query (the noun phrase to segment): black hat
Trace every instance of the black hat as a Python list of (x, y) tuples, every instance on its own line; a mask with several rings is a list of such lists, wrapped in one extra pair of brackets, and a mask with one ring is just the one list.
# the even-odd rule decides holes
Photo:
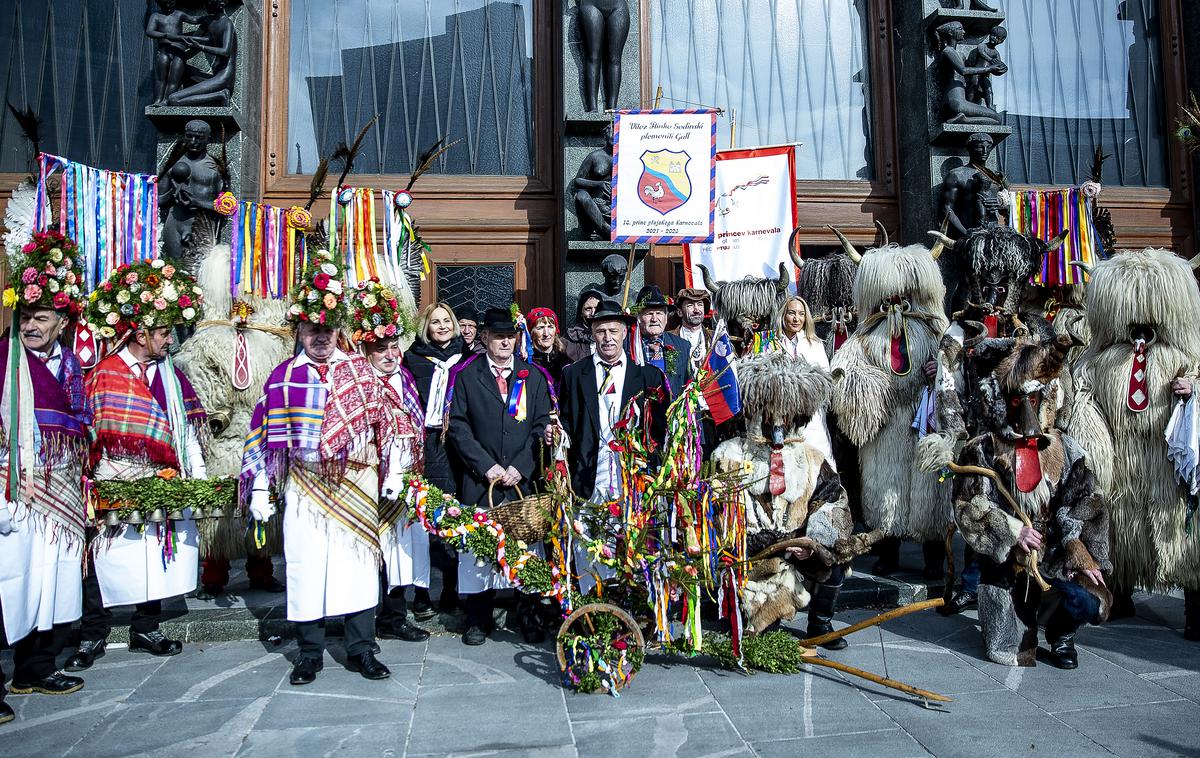
[(643, 287), (639, 291), (635, 300), (635, 305), (637, 309), (642, 309), (650, 307), (654, 307), (668, 309), (672, 304), (663, 294), (657, 285), (650, 284)]
[(589, 327), (593, 324), (603, 321), (617, 320), (628, 325), (633, 324), (636, 319), (624, 311), (616, 300), (609, 298), (602, 297), (593, 315), (588, 323)]
[(514, 319), (509, 309), (497, 308), (488, 308), (485, 313), (482, 321), (479, 325), (481, 330), (486, 330), (494, 332), (509, 333), (515, 333), (519, 331)]
[(465, 304), (454, 308), (454, 316), (458, 321), (467, 320), (478, 323), (479, 320), (477, 311), (471, 304)]

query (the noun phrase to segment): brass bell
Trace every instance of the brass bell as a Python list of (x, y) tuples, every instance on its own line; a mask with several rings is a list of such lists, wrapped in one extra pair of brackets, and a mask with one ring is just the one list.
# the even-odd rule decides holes
[(198, 521), (208, 518), (209, 516), (203, 508), (199, 507), (192, 507), (192, 519)]
[(146, 520), (150, 523), (163, 523), (166, 519), (166, 514), (163, 508), (155, 508)]
[(173, 510), (168, 513), (167, 518), (172, 521), (179, 521), (184, 519), (184, 515), (182, 510)]
[(109, 527), (115, 527), (122, 524), (118, 511), (114, 510), (108, 510), (105, 515), (104, 524)]
[(125, 524), (136, 525), (141, 525), (145, 522), (140, 511), (132, 511), (125, 519)]

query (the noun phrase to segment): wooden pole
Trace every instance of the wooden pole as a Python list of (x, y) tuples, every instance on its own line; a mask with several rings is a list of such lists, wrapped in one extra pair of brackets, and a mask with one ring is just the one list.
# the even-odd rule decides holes
[(661, 100), (663, 96), (663, 90), (660, 84), (656, 89), (656, 93), (653, 108), (658, 109), (660, 105)]
[(817, 656), (814, 651), (811, 655), (805, 655), (802, 659), (804, 663), (831, 668), (916, 697), (937, 702), (953, 702), (952, 698), (936, 693), (920, 689), (904, 683), (877, 675), (842, 663)]
[(635, 244), (630, 244), (627, 262), (627, 269), (622, 304), (622, 309), (626, 310), (628, 307), (629, 296), (633, 272), (636, 246)]
[(736, 138), (737, 121), (736, 114), (736, 109), (731, 108), (730, 113), (730, 148), (736, 148), (737, 143)]
[(816, 647), (829, 641), (843, 637), (855, 632), (916, 612), (942, 606), (945, 602), (943, 598), (936, 598), (896, 608), (860, 622), (851, 626), (822, 635), (802, 640), (798, 643), (804, 647)]

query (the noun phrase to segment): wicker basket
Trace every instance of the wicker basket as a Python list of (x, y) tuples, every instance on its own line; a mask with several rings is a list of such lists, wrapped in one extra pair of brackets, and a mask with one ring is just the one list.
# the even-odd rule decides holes
[(509, 539), (519, 540), (528, 544), (540, 541), (550, 532), (552, 523), (551, 512), (554, 503), (553, 496), (547, 493), (525, 497), (518, 486), (515, 486), (519, 499), (493, 506), (494, 489), (497, 481), (492, 481), (488, 487), (489, 517), (501, 525)]

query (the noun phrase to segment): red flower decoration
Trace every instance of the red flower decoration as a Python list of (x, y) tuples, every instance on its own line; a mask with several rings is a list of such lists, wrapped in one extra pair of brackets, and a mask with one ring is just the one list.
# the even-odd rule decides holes
[(56, 309), (61, 309), (67, 307), (70, 303), (70, 297), (64, 292), (60, 291), (53, 297), (53, 304)]
[(313, 279), (313, 285), (319, 290), (325, 290), (330, 281), (330, 277), (323, 272), (318, 272)]
[(486, 513), (482, 511), (476, 511), (473, 516), (473, 520), (477, 523), (481, 524), (485, 524), (488, 520)]
[(524, 379), (528, 378), (529, 374), (529, 370), (522, 369), (517, 372), (517, 377), (520, 379)]
[(613, 516), (618, 517), (621, 515), (621, 510), (619, 504), (615, 502), (609, 503), (608, 508), (609, 513)]
[(192, 301), (191, 297), (185, 294), (180, 296), (178, 301), (181, 308), (186, 308), (192, 306)]

